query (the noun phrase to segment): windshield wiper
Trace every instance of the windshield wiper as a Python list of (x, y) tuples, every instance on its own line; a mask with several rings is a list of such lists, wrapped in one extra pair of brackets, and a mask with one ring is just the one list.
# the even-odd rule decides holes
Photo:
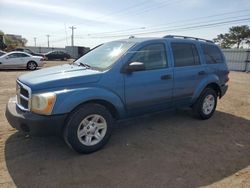
[(87, 64), (81, 62), (79, 63), (73, 63), (76, 65), (85, 67), (86, 69), (90, 69), (94, 70), (101, 71), (99, 68), (91, 66)]
[(89, 65), (81, 62), (80, 61), (79, 66), (83, 66), (87, 68), (87, 69), (91, 69), (92, 67)]

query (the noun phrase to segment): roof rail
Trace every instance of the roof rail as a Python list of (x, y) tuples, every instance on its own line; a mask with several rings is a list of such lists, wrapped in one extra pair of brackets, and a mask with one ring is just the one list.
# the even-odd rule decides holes
[(178, 38), (189, 39), (201, 41), (212, 43), (215, 43), (213, 41), (205, 39), (193, 37), (186, 36), (176, 35), (167, 35), (162, 38)]

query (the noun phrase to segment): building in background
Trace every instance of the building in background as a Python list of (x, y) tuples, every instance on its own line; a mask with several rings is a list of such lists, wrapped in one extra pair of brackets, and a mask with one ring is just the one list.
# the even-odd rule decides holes
[(21, 41), (22, 40), (22, 36), (20, 35), (10, 34), (6, 34), (6, 38), (7, 37), (13, 40), (17, 40)]

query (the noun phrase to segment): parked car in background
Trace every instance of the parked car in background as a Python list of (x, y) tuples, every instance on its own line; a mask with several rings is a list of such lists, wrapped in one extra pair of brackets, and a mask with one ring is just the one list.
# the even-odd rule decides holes
[(178, 107), (190, 107), (196, 117), (203, 120), (208, 119), (214, 114), (218, 99), (223, 97), (228, 88), (229, 74), (225, 59), (219, 47), (212, 42), (207, 40), (183, 36), (166, 36), (162, 38), (132, 38), (105, 43), (86, 54), (73, 63), (41, 70), (20, 76), (17, 80), (17, 97), (10, 98), (6, 110), (6, 116), (11, 126), (29, 134), (58, 133), (63, 135), (65, 142), (73, 149), (81, 153), (88, 153), (96, 151), (105, 145), (111, 135), (115, 120), (117, 120)]
[(0, 56), (4, 55), (5, 54), (7, 53), (1, 50), (0, 51)]
[(16, 48), (14, 51), (26, 52), (27, 53), (34, 56), (39, 56), (44, 57), (44, 54), (40, 53), (33, 52), (33, 51), (27, 48)]
[(63, 51), (52, 51), (50, 52), (49, 52), (45, 54), (43, 55), (45, 55), (45, 59), (48, 60), (66, 60), (70, 58), (70, 55)]
[(33, 56), (27, 53), (23, 52), (18, 52), (14, 51), (14, 52), (7, 53), (1, 56), (0, 57), (0, 69), (10, 69), (25, 68), (29, 70), (34, 70), (38, 67), (44, 66), (43, 57), (39, 56)]

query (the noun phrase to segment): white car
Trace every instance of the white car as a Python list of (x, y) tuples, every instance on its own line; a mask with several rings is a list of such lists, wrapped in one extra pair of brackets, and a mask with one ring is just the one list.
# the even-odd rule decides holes
[(41, 67), (44, 65), (43, 58), (44, 57), (38, 56), (33, 56), (27, 53), (23, 52), (14, 51), (14, 52), (7, 53), (1, 56), (0, 57), (0, 69), (12, 69), (23, 68), (31, 70), (35, 70), (37, 67)]

